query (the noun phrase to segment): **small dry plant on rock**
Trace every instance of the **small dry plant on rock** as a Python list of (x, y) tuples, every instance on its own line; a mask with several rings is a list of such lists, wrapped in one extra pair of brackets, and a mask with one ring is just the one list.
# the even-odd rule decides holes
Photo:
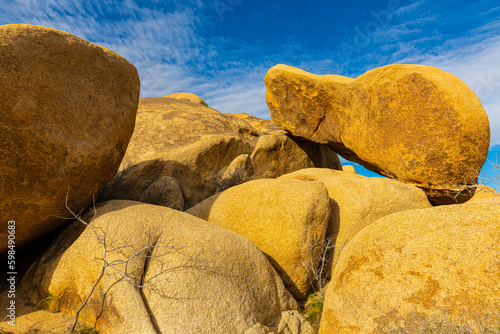
[(436, 184), (437, 188), (446, 189), (448, 194), (454, 197), (457, 201), (460, 196), (464, 196), (470, 197), (471, 193), (486, 195), (485, 193), (490, 196), (500, 196), (500, 193), (493, 189), (500, 189), (500, 165), (498, 162), (494, 162), (490, 160), (486, 160), (485, 165), (489, 164), (494, 172), (493, 177), (482, 177), (480, 174), (481, 168), (479, 167), (474, 168), (470, 166), (468, 176), (459, 184), (449, 182), (444, 184)]
[[(99, 318), (104, 312), (107, 295), (113, 287), (122, 282), (126, 282), (139, 290), (143, 301), (145, 301), (144, 288), (165, 298), (170, 299), (175, 298), (164, 294), (158, 286), (161, 282), (169, 281), (169, 273), (190, 268), (201, 269), (195, 259), (185, 254), (175, 245), (174, 240), (164, 238), (160, 225), (152, 229), (138, 227), (132, 234), (120, 233), (121, 228), (98, 225), (94, 223), (97, 213), (94, 205), (93, 211), (94, 215), (89, 224), (70, 209), (66, 202), (66, 207), (77, 220), (84, 225), (101, 249), (101, 256), (94, 259), (101, 263), (99, 274), (82, 303), (75, 312), (74, 320), (69, 333), (74, 333), (81, 312), (89, 304), (95, 305), (95, 301), (91, 302), (95, 292), (99, 291), (98, 299), (102, 296), (100, 313), (97, 317), (95, 327)], [(172, 265), (169, 261), (165, 260), (166, 256), (175, 252), (186, 259), (180, 264)], [(153, 275), (146, 276), (148, 266), (154, 261), (156, 267), (162, 268)], [(153, 318), (153, 326), (157, 326)], [(146, 301), (145, 306), (149, 308)]]

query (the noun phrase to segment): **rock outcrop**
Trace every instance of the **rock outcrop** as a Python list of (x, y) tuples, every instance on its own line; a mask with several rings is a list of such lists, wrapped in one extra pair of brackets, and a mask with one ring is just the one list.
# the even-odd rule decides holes
[(158, 205), (169, 207), (178, 210), (182, 210), (184, 207), (184, 201), (182, 191), (178, 182), (175, 178), (168, 176), (163, 176), (158, 179), (151, 184), (143, 193), (138, 200), (141, 202)]
[(331, 202), (331, 213), (326, 237), (331, 248), (326, 255), (327, 261), (325, 271), (328, 279), (335, 263), (345, 248), (358, 233), (378, 219), (397, 212), (432, 207), (422, 189), (390, 179), (364, 176), (335, 170), (314, 168), (297, 171), (280, 177), (279, 180), (286, 179), (320, 182), (327, 188)]
[(45, 27), (18, 24), (0, 26), (0, 75), (2, 82), (0, 89), (0, 214), (0, 254), (7, 250), (7, 221), (16, 220), (16, 246), (21, 246), (67, 222), (71, 214), (64, 203), (74, 212), (79, 212), (92, 204), (100, 191), (115, 174), (124, 155), (134, 128), (140, 88), (139, 76), (135, 67), (119, 55), (103, 47), (93, 44), (68, 33)]
[(342, 170), (345, 172), (356, 174), (356, 168), (355, 170), (354, 166), (350, 165), (342, 165)]
[(500, 197), (500, 193), (493, 188), (489, 186), (485, 185), (477, 185), (474, 192), (474, 195), (467, 203), (483, 199), (492, 198), (498, 198)]
[(246, 121), (250, 124), (257, 130), (258, 130), (260, 134), (283, 133), (285, 133), (285, 131), (281, 129), (271, 120), (267, 120), (254, 116), (244, 113), (233, 114), (235, 116), (242, 119)]
[[(83, 219), (91, 223), (87, 229), (81, 222), (74, 222), (54, 242), (49, 249), (24, 278), (22, 286), (24, 291), (31, 291), (32, 302), (36, 303), (49, 293), (57, 302), (62, 313), (73, 314), (91, 290), (94, 283), (98, 282), (93, 294), (80, 315), (80, 319), (92, 325), (97, 321), (97, 327), (100, 333), (253, 333), (250, 328), (294, 328), (286, 324), (302, 323), (303, 333), (312, 333), (306, 330), (308, 325), (302, 315), (293, 311), (298, 309), (297, 303), (285, 288), (280, 278), (259, 249), (248, 240), (230, 231), (187, 214), (169, 208), (130, 201), (109, 201), (98, 206), (94, 218), (91, 213)], [(103, 265), (102, 259), (105, 244), (108, 251), (105, 255), (108, 266), (103, 277), (99, 280)], [(301, 333), (297, 331), (283, 331), (279, 333)]]
[(282, 133), (262, 135), (258, 140), (256, 145), (250, 157), (252, 169), (256, 178), (275, 178), (285, 174), (306, 168), (318, 167), (319, 168), (329, 168), (339, 170), (342, 168), (338, 156), (326, 146), (299, 139)]
[(266, 177), (277, 177), (285, 173), (308, 167), (323, 167), (341, 169), (338, 155), (324, 145), (309, 142), (285, 135), (283, 131), (267, 135), (262, 134), (246, 121), (233, 115), (222, 113), (203, 105), (181, 99), (163, 98), (140, 98), (136, 127), (122, 164), (120, 172), (102, 194), (101, 201), (113, 199), (125, 199), (138, 201), (144, 192), (157, 180), (163, 177), (173, 177), (178, 181), (184, 200), (184, 209), (188, 209), (203, 200), (228, 187), (254, 179)]
[(466, 201), (472, 194), (463, 188), (474, 184), (487, 155), (490, 139), (490, 131), (488, 118), (478, 98), (466, 84), (451, 74), (433, 67), (420, 65), (389, 65), (369, 71), (355, 79), (334, 75), (314, 75), (299, 69), (283, 65), (277, 65), (269, 70), (265, 78), (267, 90), (266, 99), (274, 122), (281, 128), (298, 137), (327, 145), (347, 159), (358, 163), (373, 171), (394, 179), (423, 188), (434, 204), (446, 204)]
[(498, 309), (500, 302), (498, 241), (500, 233), (500, 205), (483, 200), (477, 202), (401, 212), (384, 217), (361, 230), (344, 249), (339, 259), (326, 294), (320, 333), (376, 333), (389, 330), (393, 325), (408, 327), (428, 324), (461, 323), (465, 321), (477, 325), (488, 325), (491, 320), (498, 326)]
[(252, 181), (233, 187), (202, 202), (190, 209), (186, 212), (233, 231), (253, 242), (268, 258), (283, 280), (285, 285), (295, 298), (302, 300), (306, 298), (311, 285), (312, 274), (317, 268), (323, 248), (323, 244), (330, 214), (330, 205), (327, 190), (321, 183), (282, 179), (262, 179)]
[(250, 154), (258, 138), (258, 133), (250, 124), (236, 117), (222, 113), (202, 105), (180, 99), (164, 98), (140, 98), (136, 127), (123, 161), (121, 174), (103, 194), (103, 199), (127, 199), (137, 201), (145, 190), (158, 179), (164, 176), (174, 177), (179, 183), (185, 200), (185, 207), (189, 207), (214, 194), (217, 188), (216, 175), (225, 168), (237, 157), (242, 154)]
[(165, 98), (172, 98), (179, 99), (192, 102), (198, 104), (209, 107), (208, 106), (208, 104), (200, 97), (192, 93), (180, 92), (181, 93), (176, 93), (163, 96)]

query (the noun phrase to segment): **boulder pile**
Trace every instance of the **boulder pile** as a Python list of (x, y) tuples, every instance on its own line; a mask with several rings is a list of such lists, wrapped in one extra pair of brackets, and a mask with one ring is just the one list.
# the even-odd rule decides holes
[[(29, 266), (20, 268), (15, 286), (16, 327), (5, 316), (0, 323), (0, 333), (55, 333), (97, 330), (100, 334), (131, 333), (221, 333), (254, 334), (401, 333), (447, 328), (453, 330), (498, 332), (500, 299), (500, 195), (492, 188), (475, 184), (478, 172), (485, 160), (489, 142), (489, 122), (477, 98), (464, 83), (450, 74), (428, 66), (394, 65), (372, 70), (355, 79), (332, 75), (318, 76), (285, 65), (274, 66), (266, 75), (267, 99), (273, 120), (265, 120), (246, 114), (224, 114), (210, 107), (200, 96), (186, 92), (139, 99), (139, 81), (135, 67), (114, 52), (55, 29), (26, 25), (0, 26), (0, 75), (6, 83), (0, 87), (0, 210), (2, 245), (0, 257), (12, 256), (7, 241), (7, 221), (16, 221), (16, 248), (33, 257), (17, 258)], [(389, 178), (360, 176), (352, 166), (342, 166), (337, 153)], [(6, 311), (12, 302), (10, 286), (0, 292), (0, 308)]]

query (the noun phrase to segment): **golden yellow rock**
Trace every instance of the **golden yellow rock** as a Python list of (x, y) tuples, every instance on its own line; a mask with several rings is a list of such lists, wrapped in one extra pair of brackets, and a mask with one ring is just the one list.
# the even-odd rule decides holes
[(185, 208), (189, 208), (204, 199), (213, 195), (217, 190), (216, 177), (220, 170), (224, 170), (238, 155), (251, 153), (258, 138), (258, 132), (247, 122), (231, 115), (222, 113), (202, 105), (180, 99), (166, 98), (140, 98), (135, 129), (121, 166), (123, 171), (103, 194), (103, 199), (127, 199), (137, 201), (145, 190), (158, 179), (164, 176), (174, 177), (179, 183), (185, 200)]
[(433, 204), (446, 204), (466, 201), (471, 195), (466, 191), (459, 196), (455, 196), (464, 186), (476, 183), (478, 173), (486, 159), (490, 138), (490, 131), (488, 118), (478, 98), (466, 84), (451, 74), (433, 67), (421, 65), (389, 65), (369, 71), (355, 79), (334, 75), (315, 75), (299, 69), (284, 65), (277, 65), (269, 70), (265, 78), (267, 90), (266, 99), (274, 122), (280, 127), (299, 137), (327, 145), (345, 158), (358, 163), (375, 172), (425, 189)]
[(350, 165), (342, 165), (342, 170), (346, 172), (357, 174), (355, 169), (354, 166)]
[(330, 214), (330, 205), (327, 191), (321, 183), (282, 179), (261, 179), (251, 181), (228, 189), (202, 202), (188, 210), (186, 212), (235, 232), (252, 241), (268, 258), (283, 280), (285, 285), (295, 298), (301, 300), (305, 299), (310, 288), (312, 273), (318, 266)]
[[(500, 203), (487, 202), (483, 199), (476, 202), (400, 212), (382, 218), (361, 230), (342, 252), (332, 277), (326, 296), (320, 330), (320, 334), (337, 333), (387, 333), (395, 323), (409, 327), (420, 324), (434, 325), (435, 330), (439, 322), (459, 323), (467, 320), (477, 326), (483, 321), (487, 326), (491, 322), (498, 326), (498, 308), (500, 304), (500, 288), (499, 284), (500, 270), (499, 238), (500, 232)], [(415, 333), (425, 332), (423, 327), (416, 328)]]
[(233, 115), (248, 122), (249, 123), (262, 134), (268, 134), (276, 132), (284, 133), (284, 130), (282, 130), (271, 120), (267, 120), (251, 115), (241, 112), (243, 113), (233, 114)]
[(493, 188), (489, 186), (485, 185), (476, 185), (474, 194), (472, 197), (467, 203), (483, 199), (491, 198), (500, 197), (500, 193)]
[[(80, 315), (81, 320), (93, 326), (97, 320), (97, 328), (101, 334), (128, 333), (244, 333), (250, 328), (257, 326), (273, 327), (274, 323), (286, 326), (282, 319), (290, 319), (290, 324), (306, 322), (302, 315), (293, 311), (298, 310), (298, 304), (286, 289), (278, 275), (264, 255), (253, 243), (231, 231), (179, 211), (159, 206), (130, 201), (110, 201), (97, 206), (95, 218), (91, 211), (84, 219), (91, 224), (87, 229), (81, 222), (74, 222), (58, 237), (43, 256), (32, 267), (24, 278), (19, 293), (30, 292), (33, 304), (50, 293), (57, 302), (61, 312), (73, 315), (97, 280), (102, 269), (103, 244), (107, 245), (106, 260), (112, 265), (100, 281), (88, 303)], [(285, 333), (299, 334), (298, 330)]]
[(328, 245), (333, 248), (325, 255), (327, 260), (325, 270), (328, 279), (341, 252), (359, 232), (381, 217), (397, 212), (432, 207), (422, 189), (390, 179), (373, 177), (368, 177), (336, 170), (315, 168), (310, 169), (303, 169), (283, 176), (278, 179), (291, 179), (320, 182), (327, 188), (331, 205), (331, 211), (327, 234)]
[(178, 182), (175, 178), (168, 176), (163, 176), (155, 181), (144, 191), (139, 200), (141, 202), (157, 205), (165, 206), (174, 209), (183, 211), (182, 210), (184, 207), (184, 201), (181, 188)]
[(182, 92), (178, 93), (170, 94), (162, 97), (167, 98), (172, 98), (184, 100), (203, 105), (208, 107), (207, 103), (200, 97), (191, 93)]
[(0, 253), (7, 251), (7, 221), (16, 221), (16, 246), (20, 247), (32, 240), (68, 222), (67, 216), (72, 217), (65, 205), (66, 197), (71, 210), (78, 212), (92, 204), (100, 191), (115, 174), (123, 157), (134, 128), (140, 89), (140, 82), (136, 68), (124, 58), (106, 48), (96, 45), (65, 32), (45, 27), (20, 24), (0, 26), (0, 126), (0, 229)]
[(253, 170), (256, 178), (273, 178), (302, 169), (315, 167), (322, 168), (341, 169), (340, 161), (336, 153), (331, 150), (327, 146), (307, 141), (288, 135), (280, 133), (274, 133), (260, 136), (254, 149), (250, 157)]

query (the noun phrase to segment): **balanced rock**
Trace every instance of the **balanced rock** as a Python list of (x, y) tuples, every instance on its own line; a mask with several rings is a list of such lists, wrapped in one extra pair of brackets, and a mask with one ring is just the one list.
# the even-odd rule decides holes
[(191, 93), (182, 92), (178, 93), (170, 94), (163, 97), (166, 98), (172, 98), (184, 100), (203, 105), (208, 107), (207, 103), (200, 97)]
[(135, 67), (119, 55), (103, 47), (93, 44), (68, 33), (49, 28), (22, 24), (0, 26), (0, 76), (2, 80), (0, 87), (0, 215), (1, 254), (7, 250), (7, 221), (16, 221), (16, 246), (21, 246), (67, 222), (71, 214), (64, 203), (74, 212), (79, 212), (90, 205), (104, 186), (115, 174), (123, 157), (134, 128), (140, 88), (139, 76)]
[(188, 210), (186, 212), (233, 231), (250, 240), (266, 255), (283, 280), (285, 285), (295, 298), (301, 300), (305, 299), (310, 288), (312, 275), (319, 263), (330, 213), (330, 205), (327, 191), (321, 183), (282, 179), (261, 179), (251, 181), (228, 189), (202, 202)]
[(224, 114), (205, 106), (180, 99), (166, 98), (140, 98), (135, 130), (122, 163), (120, 176), (103, 193), (102, 200), (121, 199), (138, 200), (144, 191), (156, 180), (164, 176), (174, 177), (179, 183), (185, 200), (185, 207), (191, 207), (202, 200), (215, 194), (217, 188), (216, 175), (226, 168), (238, 155), (251, 153), (258, 138), (258, 132), (247, 122), (229, 114)]
[[(248, 329), (258, 327), (289, 327), (283, 322), (291, 317), (297, 322), (305, 324), (305, 319), (298, 313), (290, 312), (298, 309), (297, 303), (285, 288), (281, 280), (262, 252), (251, 242), (235, 233), (182, 212), (164, 207), (130, 201), (110, 201), (97, 206), (95, 216), (91, 213), (82, 220), (89, 222), (89, 227), (78, 221), (69, 226), (53, 243), (48, 250), (24, 277), (21, 287), (22, 291), (30, 291), (32, 302), (36, 303), (49, 293), (58, 304), (61, 312), (73, 315), (97, 281), (94, 292), (80, 315), (80, 320), (92, 325), (96, 323), (100, 333), (245, 333)], [(107, 249), (105, 275), (99, 280), (103, 267), (103, 249)]]
[(490, 140), (490, 131), (488, 118), (478, 98), (466, 84), (451, 74), (433, 67), (420, 65), (389, 65), (369, 71), (355, 79), (334, 75), (315, 75), (299, 69), (284, 65), (277, 65), (269, 70), (265, 78), (267, 90), (266, 98), (274, 123), (296, 136), (327, 145), (345, 158), (358, 163), (375, 172), (424, 189), (434, 204), (446, 204), (466, 201), (472, 195), (463, 188), (476, 183), (478, 173), (486, 159)]
[[(409, 328), (413, 328), (412, 332), (423, 333), (427, 324), (437, 330), (439, 326), (466, 323), (484, 328), (491, 325), (498, 330), (498, 309), (500, 297), (498, 244), (500, 232), (500, 205), (483, 200), (471, 203), (405, 211), (383, 217), (360, 231), (343, 250), (333, 274), (326, 295), (320, 329), (320, 334), (335, 333), (367, 333), (408, 332)], [(407, 327), (405, 331), (393, 330), (399, 326)]]
[(335, 263), (345, 248), (358, 233), (378, 219), (396, 212), (426, 208), (432, 207), (423, 190), (411, 185), (405, 184), (392, 179), (373, 177), (368, 177), (336, 170), (316, 168), (304, 169), (283, 176), (278, 179), (311, 181), (320, 182), (327, 188), (331, 204), (331, 211), (325, 244), (330, 248), (325, 255), (324, 270), (328, 279)]

